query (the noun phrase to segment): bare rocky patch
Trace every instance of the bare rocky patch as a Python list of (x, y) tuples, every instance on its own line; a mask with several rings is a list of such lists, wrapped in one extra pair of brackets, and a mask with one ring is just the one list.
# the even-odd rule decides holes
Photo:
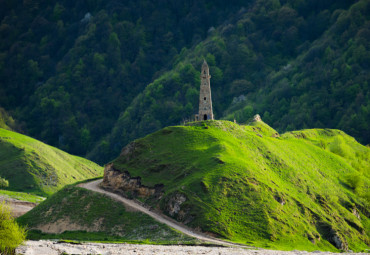
[(58, 234), (62, 233), (66, 231), (79, 231), (96, 232), (100, 231), (104, 229), (103, 220), (104, 219), (99, 219), (95, 221), (93, 225), (88, 226), (84, 225), (82, 225), (68, 218), (63, 218), (51, 223), (43, 224), (41, 224), (37, 226), (32, 228), (33, 229), (42, 231), (43, 233)]
[(11, 210), (12, 216), (16, 218), (21, 216), (29, 211), (34, 208), (37, 204), (35, 203), (23, 201), (15, 199), (2, 196), (0, 196), (0, 202), (5, 201), (6, 204), (10, 206)]
[(141, 184), (141, 177), (131, 177), (127, 171), (123, 172), (119, 171), (114, 168), (113, 164), (106, 164), (104, 171), (104, 178), (101, 187), (105, 189), (110, 190), (116, 193), (127, 196), (127, 193), (129, 193), (134, 197), (144, 198), (155, 197), (159, 199), (162, 195), (163, 185), (158, 184), (153, 187), (148, 187)]

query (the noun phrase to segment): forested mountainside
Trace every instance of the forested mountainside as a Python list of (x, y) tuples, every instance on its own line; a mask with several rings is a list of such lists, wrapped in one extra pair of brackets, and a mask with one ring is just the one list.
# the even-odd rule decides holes
[(71, 153), (85, 155), (102, 164), (115, 157), (124, 145), (134, 139), (169, 125), (178, 124), (197, 112), (200, 66), (204, 57), (210, 66), (213, 103), (216, 118), (235, 119), (241, 123), (256, 113), (261, 114), (264, 120), (279, 131), (313, 127), (341, 128), (364, 144), (370, 143), (369, 129), (370, 109), (369, 103), (370, 23), (370, 2), (365, 0), (353, 1), (285, 0), (221, 1), (211, 0), (178, 2), (166, 1), (66, 1), (27, 0), (23, 1), (0, 0), (1, 7), (0, 14), (0, 105), (13, 117), (24, 132)]

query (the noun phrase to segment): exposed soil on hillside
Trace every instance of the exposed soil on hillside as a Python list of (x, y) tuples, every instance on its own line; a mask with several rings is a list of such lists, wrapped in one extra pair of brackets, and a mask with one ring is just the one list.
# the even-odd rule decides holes
[(19, 217), (26, 213), (32, 209), (38, 204), (35, 203), (18, 200), (11, 198), (3, 196), (0, 196), (0, 202), (4, 201), (10, 206), (13, 217)]
[(103, 229), (101, 225), (102, 225), (102, 221), (100, 220), (97, 221), (92, 225), (88, 227), (87, 226), (83, 226), (79, 224), (73, 222), (68, 218), (64, 218), (54, 222), (42, 225), (37, 226), (37, 229), (43, 231), (41, 232), (48, 233), (59, 234), (64, 232), (65, 231), (80, 231), (95, 232), (99, 231)]

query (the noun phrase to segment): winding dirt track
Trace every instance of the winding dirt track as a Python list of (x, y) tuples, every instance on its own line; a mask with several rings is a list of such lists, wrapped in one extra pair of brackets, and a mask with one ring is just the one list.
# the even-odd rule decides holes
[(99, 186), (103, 179), (101, 179), (90, 182), (80, 184), (77, 186), (85, 188), (89, 190), (104, 194), (122, 203), (126, 206), (130, 207), (136, 210), (144, 213), (155, 219), (155, 220), (181, 232), (187, 235), (209, 243), (228, 246), (237, 246), (239, 247), (252, 248), (250, 247), (221, 240), (211, 237), (207, 236), (204, 234), (195, 232), (189, 228), (179, 223), (164, 215), (161, 215), (146, 208), (132, 200), (123, 197), (117, 194), (101, 189)]

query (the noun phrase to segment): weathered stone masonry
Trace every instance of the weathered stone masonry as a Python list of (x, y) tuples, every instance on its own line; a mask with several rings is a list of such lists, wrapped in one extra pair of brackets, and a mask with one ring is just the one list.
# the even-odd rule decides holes
[(209, 73), (209, 68), (207, 62), (204, 60), (201, 70), (201, 81), (200, 88), (199, 109), (199, 113), (200, 114), (196, 115), (196, 120), (212, 120), (214, 119), (212, 107), (211, 91), (210, 84), (210, 80), (211, 76)]

